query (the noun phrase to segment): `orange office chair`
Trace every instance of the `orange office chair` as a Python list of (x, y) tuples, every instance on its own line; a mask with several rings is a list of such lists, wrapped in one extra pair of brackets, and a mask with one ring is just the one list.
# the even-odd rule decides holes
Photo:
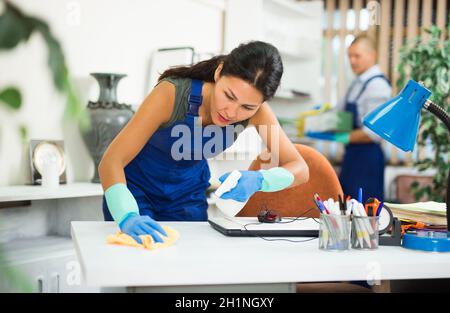
[[(267, 193), (262, 192), (258, 192), (253, 195), (237, 216), (256, 216), (262, 209), (272, 209), (277, 211), (281, 216), (292, 217), (303, 216), (319, 218), (319, 211), (315, 207), (313, 200), (314, 193), (318, 193), (322, 200), (326, 200), (332, 198), (338, 201), (338, 195), (344, 194), (335, 171), (325, 156), (314, 149), (305, 145), (295, 144), (295, 146), (306, 162), (309, 168), (309, 181), (304, 184), (280, 191)], [(249, 170), (259, 170), (262, 163), (260, 156), (250, 164)], [(263, 162), (269, 164), (270, 160)]]

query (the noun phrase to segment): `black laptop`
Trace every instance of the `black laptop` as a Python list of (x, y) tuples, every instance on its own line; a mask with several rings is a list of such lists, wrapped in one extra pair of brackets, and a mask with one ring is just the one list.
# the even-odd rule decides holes
[(291, 218), (283, 217), (280, 222), (270, 223), (260, 223), (256, 217), (234, 217), (217, 216), (213, 217), (209, 217), (208, 222), (214, 229), (227, 236), (241, 236), (248, 237), (252, 236), (267, 237), (318, 237), (319, 229), (319, 220), (310, 218)]

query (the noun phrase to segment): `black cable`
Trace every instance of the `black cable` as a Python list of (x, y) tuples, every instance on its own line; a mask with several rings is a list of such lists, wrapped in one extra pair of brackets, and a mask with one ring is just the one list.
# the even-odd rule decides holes
[[(268, 238), (253, 234), (247, 229), (247, 226), (252, 225), (259, 225), (263, 224), (263, 222), (260, 222), (256, 223), (248, 223), (244, 225), (243, 226), (246, 231), (251, 235), (262, 239), (266, 241), (285, 241), (289, 242), (296, 243), (306, 242), (318, 239), (318, 237), (315, 237), (303, 240), (293, 240), (281, 238)], [(310, 209), (305, 212), (302, 212), (302, 215), (298, 216), (294, 218), (283, 218), (286, 219), (290, 219), (289, 221), (285, 222), (281, 221), (277, 222), (274, 223), (278, 224), (285, 224), (294, 222), (298, 220), (305, 220), (311, 218), (309, 217), (303, 217), (303, 214), (305, 214), (314, 209)], [(316, 220), (316, 218), (312, 218), (316, 223), (320, 224), (321, 223)]]
[(426, 109), (440, 119), (448, 129), (450, 133), (450, 117), (446, 111), (438, 105), (430, 101), (429, 100), (427, 108)]

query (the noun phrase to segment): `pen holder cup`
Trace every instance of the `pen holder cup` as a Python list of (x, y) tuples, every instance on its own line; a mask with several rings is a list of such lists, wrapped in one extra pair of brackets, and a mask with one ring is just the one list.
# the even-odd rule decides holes
[(350, 216), (343, 215), (327, 214), (320, 214), (319, 242), (319, 249), (323, 250), (332, 251), (340, 251), (349, 250), (350, 246), (350, 239), (351, 225)]
[(353, 216), (352, 222), (351, 241), (351, 245), (353, 249), (358, 249), (371, 250), (378, 249), (379, 243), (379, 217), (365, 216)]

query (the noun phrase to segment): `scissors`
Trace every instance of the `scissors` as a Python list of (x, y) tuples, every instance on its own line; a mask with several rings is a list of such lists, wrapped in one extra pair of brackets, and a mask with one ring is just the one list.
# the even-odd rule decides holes
[(377, 216), (377, 211), (380, 205), (380, 201), (378, 199), (374, 198), (370, 198), (366, 201), (365, 206), (365, 210), (367, 214), (367, 216)]

